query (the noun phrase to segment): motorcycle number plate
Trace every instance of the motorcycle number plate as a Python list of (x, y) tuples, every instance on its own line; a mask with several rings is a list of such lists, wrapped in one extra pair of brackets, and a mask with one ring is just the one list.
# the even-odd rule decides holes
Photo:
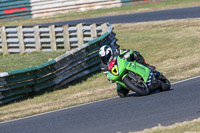
[(119, 75), (118, 67), (116, 66), (115, 66), (111, 69), (111, 73), (117, 76)]

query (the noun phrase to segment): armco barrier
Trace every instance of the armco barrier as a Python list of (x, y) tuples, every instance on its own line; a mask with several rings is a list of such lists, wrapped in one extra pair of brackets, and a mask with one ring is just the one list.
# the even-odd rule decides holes
[(106, 32), (106, 28), (107, 28), (106, 24), (84, 24), (80, 23), (82, 24), (57, 25), (43, 26), (34, 25), (36, 26), (6, 26), (0, 27), (0, 53), (2, 53), (5, 55), (11, 53), (20, 53), (38, 51), (48, 52), (60, 50), (68, 51), (81, 45), (97, 38)]
[(85, 76), (91, 73), (98, 71), (100, 68), (99, 63), (100, 65), (100, 60), (98, 56), (98, 50), (101, 46), (106, 45), (110, 45), (114, 49), (118, 47), (116, 44), (117, 39), (115, 38), (115, 34), (112, 32), (113, 28), (112, 26), (108, 24), (108, 29), (106, 33), (95, 39), (86, 43), (79, 47), (67, 52), (64, 54), (50, 61), (40, 65), (23, 69), (1, 73), (0, 74), (0, 104), (3, 104), (19, 99), (43, 90), (56, 89), (60, 88), (66, 85), (75, 80), (80, 79)]
[(80, 11), (84, 11), (94, 9), (92, 10), (103, 8), (119, 7), (123, 5), (132, 5), (146, 3), (164, 1), (162, 0), (0, 0), (0, 20), (12, 20), (30, 18), (34, 18), (39, 17), (52, 15), (62, 13), (75, 12)]

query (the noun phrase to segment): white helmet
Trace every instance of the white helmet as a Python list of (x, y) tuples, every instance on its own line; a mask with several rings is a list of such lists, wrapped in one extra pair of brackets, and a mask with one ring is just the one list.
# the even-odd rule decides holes
[(106, 64), (112, 60), (113, 56), (113, 52), (110, 46), (106, 45), (102, 46), (99, 50), (99, 55), (104, 64)]

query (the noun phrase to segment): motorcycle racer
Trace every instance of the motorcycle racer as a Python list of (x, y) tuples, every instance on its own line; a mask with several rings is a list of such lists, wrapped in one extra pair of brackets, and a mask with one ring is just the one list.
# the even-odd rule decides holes
[[(99, 50), (99, 54), (101, 62), (100, 67), (101, 65), (101, 70), (105, 73), (109, 72), (108, 71), (108, 63), (118, 56), (120, 56), (122, 58), (127, 60), (128, 61), (135, 61), (147, 67), (153, 72), (155, 72), (155, 69), (157, 69), (153, 66), (149, 66), (151, 65), (147, 64), (142, 55), (137, 51), (128, 50), (124, 49), (117, 49), (113, 50), (110, 46), (106, 45), (102, 46)], [(121, 97), (125, 97), (129, 92), (130, 91), (122, 87), (118, 84), (117, 85), (117, 94)]]

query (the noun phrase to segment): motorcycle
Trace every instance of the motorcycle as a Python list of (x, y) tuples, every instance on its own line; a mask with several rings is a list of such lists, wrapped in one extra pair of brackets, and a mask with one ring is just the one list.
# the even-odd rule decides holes
[(140, 95), (143, 96), (147, 95), (156, 90), (165, 91), (169, 90), (171, 86), (170, 82), (164, 75), (157, 71), (151, 71), (148, 67), (141, 64), (135, 61), (131, 62), (126, 59), (127, 55), (128, 56), (129, 52), (127, 52), (120, 56), (115, 57), (112, 61), (109, 62), (108, 66), (108, 70), (107, 77), (111, 82), (115, 82), (122, 87), (119, 88), (121, 89), (117, 89), (117, 92), (120, 97), (122, 97), (126, 96), (129, 92), (130, 90), (135, 92)]

